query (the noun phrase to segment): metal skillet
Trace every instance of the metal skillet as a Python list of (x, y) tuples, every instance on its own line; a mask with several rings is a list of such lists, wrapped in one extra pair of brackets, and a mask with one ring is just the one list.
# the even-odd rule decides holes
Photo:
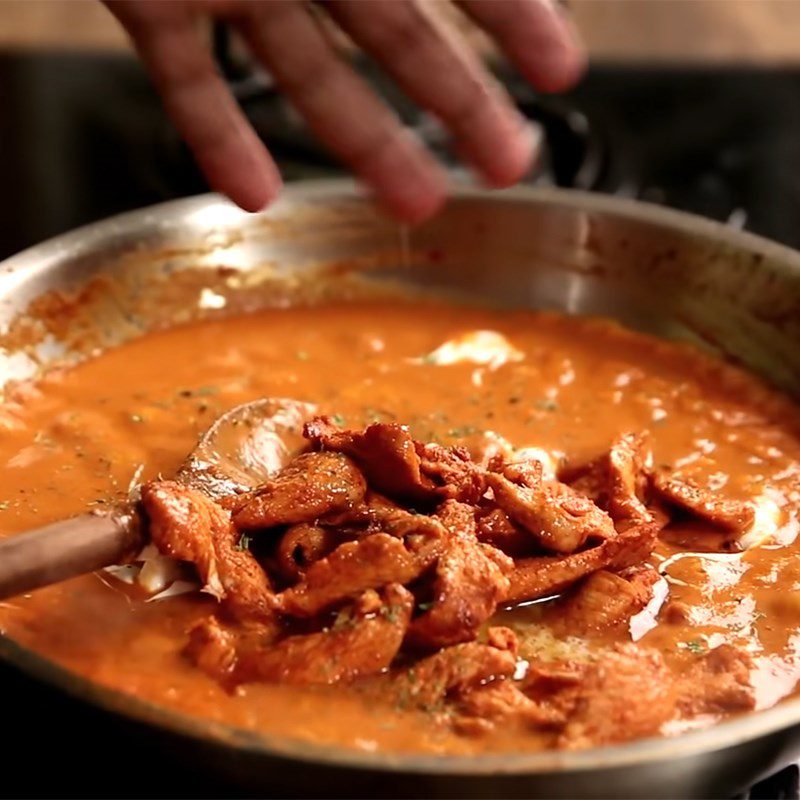
[[(78, 290), (68, 330), (46, 325), (35, 354), (44, 364), (82, 350), (74, 332), (91, 333), (92, 347), (110, 346), (150, 328), (207, 314), (234, 313), (261, 302), (286, 302), (288, 287), (305, 281), (328, 297), (346, 272), (342, 292), (353, 292), (352, 273), (377, 290), (396, 283), (409, 288), (444, 292), (490, 304), (553, 308), (576, 314), (605, 314), (632, 327), (665, 337), (691, 340), (737, 361), (798, 397), (800, 390), (800, 254), (761, 239), (690, 216), (626, 200), (564, 191), (524, 190), (494, 193), (459, 189), (445, 212), (430, 224), (408, 233), (381, 217), (346, 182), (292, 186), (278, 205), (263, 215), (247, 216), (216, 197), (198, 197), (124, 215), (46, 242), (0, 264), (0, 324), (8, 324), (46, 291)], [(281, 794), (492, 797), (728, 797), (763, 774), (800, 755), (800, 699), (698, 732), (575, 753), (518, 753), (472, 757), (366, 753), (253, 734), (162, 709), (76, 676), (5, 638), (0, 640), (0, 655), (25, 671), (145, 728), (141, 735), (162, 737), (164, 746), (252, 787)], [(33, 369), (29, 347), (0, 353), (3, 380), (25, 376)], [(171, 304), (165, 288), (181, 281), (197, 291)], [(143, 313), (142, 298), (164, 298), (154, 319)]]

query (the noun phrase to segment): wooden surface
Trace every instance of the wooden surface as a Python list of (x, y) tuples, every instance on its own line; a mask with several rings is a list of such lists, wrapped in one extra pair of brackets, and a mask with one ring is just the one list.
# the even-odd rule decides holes
[[(800, 61), (800, 0), (570, 0), (572, 13), (592, 55), (597, 58), (620, 60), (692, 61), (770, 63)], [(96, 48), (115, 49), (128, 47), (126, 38), (110, 14), (98, 0), (0, 0), (0, 47)]]
[(800, 0), (572, 0), (571, 5), (575, 19), (593, 57), (606, 59), (670, 61), (681, 60), (716, 62), (782, 63), (800, 61)]

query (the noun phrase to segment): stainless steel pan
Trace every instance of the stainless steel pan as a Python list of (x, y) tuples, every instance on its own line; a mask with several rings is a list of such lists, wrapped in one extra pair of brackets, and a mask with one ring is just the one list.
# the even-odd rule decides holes
[[(325, 291), (353, 291), (356, 284), (382, 288), (400, 284), (501, 305), (560, 309), (571, 313), (612, 315), (629, 326), (666, 337), (688, 339), (737, 361), (800, 397), (800, 253), (702, 219), (630, 201), (575, 192), (528, 190), (494, 193), (461, 188), (438, 219), (410, 233), (378, 215), (347, 182), (295, 185), (266, 215), (246, 215), (213, 195), (171, 203), (117, 217), (46, 242), (0, 264), (0, 325), (9, 326), (42, 293), (95, 287), (70, 306), (71, 319), (63, 330), (41, 328), (34, 359), (19, 349), (0, 351), (1, 380), (30, 374), (37, 363), (76, 354), (91, 327), (93, 346), (114, 344), (152, 327), (206, 314), (225, 313), (284, 296), (286, 286), (339, 286)], [(724, 797), (800, 754), (800, 699), (690, 735), (575, 753), (511, 754), (469, 758), (361, 753), (248, 733), (173, 713), (91, 684), (5, 639), (0, 639), (0, 655), (21, 669), (147, 729), (184, 754), (247, 785), (282, 793), (338, 795), (589, 797)], [(171, 303), (169, 288), (182, 281), (190, 290)], [(156, 294), (162, 299), (157, 316), (145, 313)]]

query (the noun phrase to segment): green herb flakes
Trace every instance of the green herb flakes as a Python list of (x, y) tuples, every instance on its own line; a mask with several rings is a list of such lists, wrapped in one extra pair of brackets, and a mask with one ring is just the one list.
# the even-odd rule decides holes
[(331, 628), (332, 631), (337, 631), (342, 630), (355, 624), (355, 620), (350, 610), (347, 609), (340, 612), (337, 616)]
[(400, 608), (396, 605), (391, 605), (389, 606), (383, 606), (381, 609), (380, 614), (387, 619), (390, 623), (394, 623), (398, 621), (399, 617)]
[(215, 394), (219, 392), (219, 388), (217, 386), (202, 386), (195, 389), (183, 389), (178, 392), (178, 395), (183, 398), (203, 397)]
[(540, 398), (534, 402), (535, 407), (539, 410), (543, 411), (552, 412), (557, 411), (559, 407), (557, 401), (552, 398)]
[(447, 431), (447, 436), (455, 438), (462, 438), (480, 433), (480, 429), (470, 425), (466, 425), (461, 427), (452, 428)]

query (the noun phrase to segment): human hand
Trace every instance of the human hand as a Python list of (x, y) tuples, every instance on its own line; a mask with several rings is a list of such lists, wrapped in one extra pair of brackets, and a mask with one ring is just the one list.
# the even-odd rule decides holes
[[(212, 187), (225, 194), (246, 210), (260, 210), (276, 198), (282, 185), (278, 169), (221, 78), (197, 25), (202, 19), (223, 18), (235, 27), (318, 137), (363, 181), (390, 212), (412, 223), (427, 219), (445, 202), (447, 187), (446, 174), (439, 164), (338, 54), (303, 0), (115, 0), (105, 4), (127, 30), (158, 89), (170, 117), (189, 146)], [(525, 176), (535, 155), (536, 142), (530, 127), (472, 50), (459, 40), (423, 0), (330, 0), (320, 5), (333, 21), (384, 68), (413, 100), (440, 119), (451, 135), (460, 154), (491, 187), (509, 186)], [(575, 83), (583, 68), (583, 56), (572, 29), (552, 0), (459, 0), (459, 6), (495, 39), (502, 50), (536, 89), (556, 92)]]

